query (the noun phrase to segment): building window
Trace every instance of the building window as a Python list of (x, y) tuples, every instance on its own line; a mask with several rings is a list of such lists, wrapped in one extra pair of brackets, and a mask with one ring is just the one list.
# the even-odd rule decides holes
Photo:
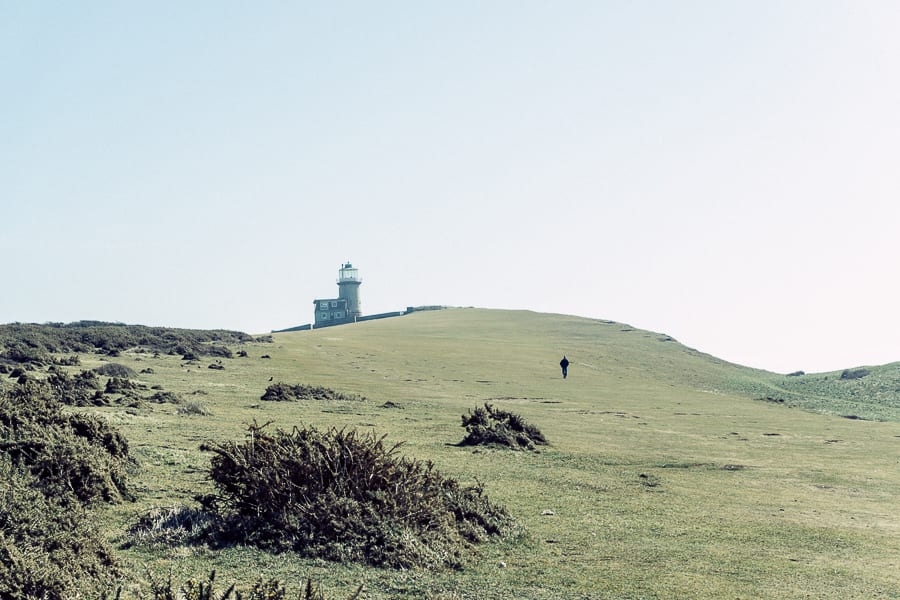
[(320, 303), (320, 309), (323, 310), (327, 310), (328, 308), (328, 302), (326, 301)]
[(322, 320), (328, 320), (329, 318), (329, 313), (325, 312), (324, 312), (320, 314), (321, 321)]
[(338, 301), (331, 301), (331, 306), (332, 308), (336, 308), (338, 303), (336, 302)]
[(344, 315), (342, 311), (335, 311), (334, 316), (335, 319), (338, 319), (343, 318)]

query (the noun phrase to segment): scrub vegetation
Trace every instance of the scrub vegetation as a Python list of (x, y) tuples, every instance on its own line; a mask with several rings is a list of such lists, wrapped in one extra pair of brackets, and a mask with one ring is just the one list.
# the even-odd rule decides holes
[[(832, 373), (777, 374), (737, 366), (683, 346), (669, 336), (614, 322), (518, 311), (451, 309), (325, 329), (258, 337), (232, 332), (202, 332), (95, 323), (0, 326), (0, 598), (249, 598), (658, 598), (897, 598), (900, 587), (900, 518), (895, 507), (900, 491), (900, 364), (854, 366)], [(571, 362), (568, 379), (562, 380), (557, 362), (564, 353)], [(500, 440), (461, 445), (460, 414), (467, 440)]]
[(470, 445), (501, 446), (516, 449), (523, 449), (534, 450), (537, 445), (544, 445), (548, 443), (545, 437), (537, 427), (528, 423), (518, 414), (498, 409), (486, 401), (483, 408), (477, 407), (462, 417), (462, 426), (468, 431), (466, 436), (459, 444), (464, 446)]
[(210, 475), (216, 492), (201, 499), (207, 511), (215, 516), (209, 537), (218, 545), (248, 544), (276, 552), (293, 551), (302, 555), (336, 561), (352, 561), (397, 568), (463, 566), (473, 545), (512, 528), (512, 520), (503, 508), (491, 504), (478, 486), (463, 486), (437, 472), (432, 463), (409, 459), (398, 454), (401, 444), (386, 445), (383, 436), (342, 429), (319, 430), (309, 427), (268, 432), (255, 424), (249, 427), (244, 443), (225, 442), (210, 446), (212, 453)]

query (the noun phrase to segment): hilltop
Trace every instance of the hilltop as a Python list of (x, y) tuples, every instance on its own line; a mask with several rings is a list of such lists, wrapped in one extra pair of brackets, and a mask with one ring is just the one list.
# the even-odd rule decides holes
[[(858, 367), (827, 373), (784, 375), (734, 364), (686, 346), (666, 334), (642, 330), (624, 323), (572, 316), (521, 311), (473, 309), (451, 309), (435, 313), (412, 315), (372, 325), (368, 329), (338, 328), (317, 334), (326, 338), (358, 339), (379, 343), (371, 336), (381, 336), (390, 353), (406, 352), (405, 361), (410, 367), (409, 377), (415, 380), (445, 372), (451, 365), (432, 366), (442, 352), (462, 359), (465, 367), (482, 370), (482, 380), (488, 379), (489, 372), (508, 374), (518, 372), (554, 374), (558, 360), (564, 353), (571, 359), (574, 378), (580, 373), (621, 384), (662, 385), (701, 391), (712, 395), (729, 394), (829, 414), (872, 420), (900, 421), (900, 362), (880, 366)], [(465, 374), (459, 374), (458, 384), (465, 381)], [(418, 358), (421, 370), (413, 372)], [(471, 356), (465, 357), (466, 348), (472, 349)]]

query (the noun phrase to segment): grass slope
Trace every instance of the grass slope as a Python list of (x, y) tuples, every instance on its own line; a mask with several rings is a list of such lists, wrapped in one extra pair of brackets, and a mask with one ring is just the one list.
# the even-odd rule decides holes
[[(142, 467), (131, 485), (139, 501), (107, 508), (108, 535), (118, 544), (127, 541), (123, 533), (144, 509), (190, 503), (194, 494), (211, 490), (204, 474), (210, 457), (198, 449), (204, 440), (242, 439), (247, 423), (272, 421), (278, 426), (354, 427), (406, 442), (404, 453), (429, 461), (464, 484), (480, 480), (493, 501), (505, 506), (524, 527), (524, 535), (502, 544), (483, 546), (475, 562), (464, 571), (401, 571), (342, 565), (243, 548), (216, 551), (192, 546), (119, 549), (126, 566), (139, 577), (145, 567), (160, 575), (193, 576), (216, 567), (218, 580), (250, 582), (260, 574), (301, 584), (311, 574), (339, 597), (365, 582), (367, 598), (419, 597), (442, 598), (900, 598), (900, 451), (896, 385), (881, 403), (870, 403), (862, 390), (845, 397), (835, 394), (829, 374), (792, 378), (737, 366), (687, 348), (664, 335), (638, 330), (623, 324), (521, 311), (454, 309), (312, 331), (275, 334), (273, 343), (245, 343), (248, 356), (222, 360), (223, 369), (208, 369), (205, 361), (189, 364), (177, 356), (124, 353), (115, 360), (137, 370), (153, 367), (140, 381), (204, 403), (211, 416), (185, 415), (174, 404), (80, 409), (102, 414), (126, 434)], [(551, 444), (537, 453), (461, 447), (460, 415), (486, 402), (518, 413), (541, 429)], [(259, 401), (270, 381), (325, 386), (366, 400)], [(787, 404), (843, 414), (842, 401), (857, 415), (867, 406), (884, 422), (856, 420), (791, 408)], [(564, 352), (571, 362), (568, 380), (561, 379), (557, 363)], [(82, 356), (82, 369), (102, 365), (101, 356)], [(889, 365), (868, 375), (887, 380), (897, 369)]]

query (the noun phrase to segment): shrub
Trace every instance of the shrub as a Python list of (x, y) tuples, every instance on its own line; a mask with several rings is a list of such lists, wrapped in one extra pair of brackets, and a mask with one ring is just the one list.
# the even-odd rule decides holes
[(45, 383), (29, 381), (15, 387), (0, 398), (0, 452), (6, 455), (16, 467), (28, 470), (44, 493), (59, 498), (60, 502), (90, 504), (102, 501), (110, 502), (129, 497), (127, 489), (127, 470), (131, 465), (127, 442), (123, 436), (99, 418), (88, 415), (67, 415), (62, 412), (62, 404), (55, 399)]
[(136, 373), (134, 370), (127, 366), (116, 363), (109, 363), (102, 366), (95, 368), (94, 371), (99, 374), (104, 376), (122, 378), (135, 377)]
[(146, 389), (145, 386), (136, 383), (126, 378), (112, 377), (106, 382), (104, 393), (109, 394), (113, 394), (136, 395), (136, 391), (140, 389)]
[(4, 484), (0, 489), (0, 598), (44, 598), (51, 600), (77, 597), (85, 586), (111, 581), (118, 574), (112, 555), (87, 508), (100, 501), (113, 501), (126, 496), (126, 467), (130, 464), (127, 440), (104, 421), (94, 416), (64, 414), (51, 386), (45, 382), (27, 381), (0, 396), (0, 479)]
[(261, 400), (272, 401), (292, 401), (296, 400), (291, 386), (281, 383), (275, 383), (268, 386), (261, 398)]
[(112, 355), (130, 348), (141, 348), (156, 353), (173, 353), (176, 347), (187, 348), (199, 354), (222, 352), (222, 344), (234, 344), (252, 341), (252, 337), (242, 332), (219, 330), (195, 330), (152, 327), (93, 321), (81, 321), (68, 324), (55, 323), (43, 325), (18, 323), (0, 326), (0, 346), (9, 347), (17, 343), (45, 353), (82, 352), (96, 351)]
[(18, 363), (30, 363), (38, 366), (42, 366), (47, 363), (52, 363), (52, 359), (48, 356), (47, 352), (25, 341), (14, 340), (0, 356), (10, 361)]
[(484, 403), (484, 408), (477, 407), (467, 415), (462, 415), (462, 425), (468, 431), (466, 436), (459, 445), (498, 445), (518, 449), (534, 449), (536, 445), (544, 445), (548, 443), (545, 437), (538, 428), (528, 423), (520, 416), (514, 413), (496, 409), (488, 403)]
[(203, 345), (201, 352), (205, 355), (223, 358), (233, 358), (234, 354), (229, 348), (225, 346), (211, 345)]
[(840, 380), (847, 380), (860, 379), (869, 375), (869, 371), (863, 367), (858, 369), (848, 369), (843, 371), (840, 376)]
[(165, 403), (180, 404), (181, 400), (175, 393), (167, 391), (158, 391), (149, 397), (147, 400), (151, 402), (161, 404)]
[(364, 397), (354, 394), (347, 394), (324, 387), (301, 384), (291, 386), (283, 383), (275, 383), (267, 387), (266, 392), (261, 396), (261, 400), (278, 401), (311, 400), (327, 400), (356, 401), (365, 400)]
[(54, 364), (61, 366), (80, 366), (81, 362), (78, 355), (71, 355), (73, 356), (57, 358), (53, 360)]
[(89, 406), (103, 403), (100, 383), (95, 371), (82, 371), (73, 377), (69, 376), (65, 371), (54, 370), (49, 373), (46, 382), (52, 391), (54, 397), (61, 403), (76, 406)]
[(202, 499), (204, 506), (221, 518), (217, 535), (219, 543), (247, 543), (274, 551), (292, 550), (304, 555), (338, 561), (352, 560), (382, 566), (405, 568), (418, 567), (461, 566), (471, 545), (504, 532), (513, 522), (504, 509), (490, 503), (480, 487), (465, 487), (440, 475), (431, 464), (397, 456), (401, 443), (386, 448), (382, 437), (335, 429), (321, 432), (311, 427), (269, 434), (255, 424), (249, 427), (245, 444), (232, 442), (212, 445), (210, 476), (218, 493)]
[(110, 584), (118, 574), (112, 552), (101, 535), (91, 515), (81, 507), (61, 502), (53, 496), (44, 494), (33, 475), (13, 465), (8, 456), (0, 452), (0, 480), (5, 484), (0, 489), (0, 597), (7, 599), (42, 598), (48, 600), (59, 600), (77, 597), (79, 589), (88, 584)]

